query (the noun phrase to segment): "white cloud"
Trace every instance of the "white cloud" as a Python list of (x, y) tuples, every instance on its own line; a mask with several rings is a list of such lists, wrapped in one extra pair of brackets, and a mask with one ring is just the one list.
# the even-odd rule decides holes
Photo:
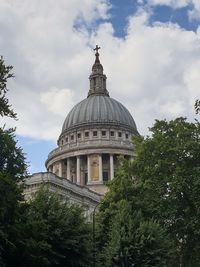
[(148, 3), (151, 5), (163, 5), (170, 6), (174, 8), (181, 8), (186, 6), (192, 1), (190, 0), (148, 0)]
[[(141, 10), (135, 15), (130, 17), (126, 35), (124, 39), (115, 37), (112, 25), (107, 22), (101, 22), (98, 27), (94, 26), (97, 18), (106, 18), (109, 7), (105, 1), (94, 0), (58, 1), (49, 0), (44, 3), (40, 1), (14, 1), (0, 0), (0, 26), (1, 34), (0, 38), (1, 52), (8, 63), (14, 65), (15, 79), (8, 84), (11, 89), (9, 94), (10, 100), (18, 114), (17, 130), (19, 134), (40, 139), (53, 140), (57, 139), (66, 115), (74, 104), (86, 97), (89, 86), (88, 77), (94, 60), (91, 47), (97, 44), (101, 45), (101, 60), (108, 78), (108, 88), (110, 95), (120, 101), (128, 107), (136, 121), (139, 131), (144, 134), (156, 118), (171, 118), (182, 115), (190, 118), (194, 116), (193, 105), (195, 100), (199, 95), (200, 81), (198, 73), (200, 65), (200, 47), (199, 43), (200, 31), (194, 32), (182, 29), (177, 25), (156, 23), (149, 25), (149, 14)], [(78, 29), (73, 26), (78, 23)]]
[(120, 99), (131, 110), (139, 128), (140, 132), (145, 133), (148, 126), (150, 126), (155, 118), (172, 118), (178, 116), (185, 116), (191, 119), (194, 115), (193, 107), (195, 99), (199, 96), (200, 88), (198, 72), (199, 68), (200, 52), (199, 34), (194, 32), (185, 30), (174, 24), (167, 24), (155, 23), (152, 27), (148, 23), (148, 16), (145, 12), (138, 15), (130, 17), (127, 35), (124, 40), (120, 40), (110, 35), (110, 25), (105, 24), (100, 26), (96, 37), (98, 41), (103, 40), (103, 47), (105, 47), (104, 55), (105, 57), (103, 61), (108, 75), (108, 83), (110, 86), (110, 95)]
[(44, 105), (47, 110), (48, 111), (55, 114), (63, 116), (64, 113), (65, 115), (67, 110), (68, 111), (74, 106), (72, 90), (64, 88), (65, 89), (51, 88), (49, 91), (41, 93), (40, 96), (40, 100)]
[(199, 20), (200, 18), (200, 1), (198, 0), (192, 0), (193, 6), (194, 8), (188, 12), (189, 17), (191, 20), (194, 19)]
[(177, 100), (173, 100), (176, 102), (171, 101), (169, 102), (165, 102), (160, 108), (160, 112), (164, 114), (171, 114), (169, 115), (174, 116), (176, 117), (181, 116), (181, 115), (185, 110), (184, 106), (184, 102), (183, 101), (179, 101), (179, 99), (175, 99)]
[(199, 99), (200, 93), (200, 77), (199, 73), (200, 67), (200, 58), (198, 57), (199, 58), (195, 61), (197, 62), (191, 63), (191, 64), (184, 76), (185, 87), (186, 87), (188, 92), (188, 96), (190, 96), (190, 98), (189, 100), (191, 104), (194, 104), (194, 99), (197, 99), (197, 96)]
[[(50, 139), (56, 140), (61, 130), (63, 121), (73, 104), (86, 95), (88, 86), (87, 79), (92, 58), (90, 49), (88, 47), (88, 38), (89, 34), (87, 28), (92, 29), (97, 19), (106, 19), (108, 16), (108, 11), (110, 7), (106, 0), (75, 0), (71, 1), (61, 0), (56, 2), (53, 0), (40, 1), (12, 0), (0, 0), (0, 42), (1, 52), (5, 59), (6, 63), (14, 66), (15, 78), (9, 83), (10, 91), (9, 95), (10, 101), (18, 114), (19, 122), (7, 120), (11, 126), (16, 125), (18, 134), (35, 138)], [(81, 28), (81, 24), (87, 26)], [(90, 64), (88, 64), (88, 58), (90, 58)]]

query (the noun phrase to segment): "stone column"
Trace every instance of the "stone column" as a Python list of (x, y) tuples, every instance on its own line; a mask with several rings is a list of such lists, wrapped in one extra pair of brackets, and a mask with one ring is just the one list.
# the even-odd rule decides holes
[(58, 176), (61, 177), (62, 177), (63, 169), (63, 164), (61, 160), (59, 163), (59, 171)]
[(53, 163), (52, 168), (52, 173), (55, 173), (55, 168)]
[(90, 155), (87, 155), (87, 165), (88, 179), (88, 183), (91, 183), (91, 166), (90, 159)]
[(51, 165), (50, 168), (50, 172), (54, 173), (53, 172), (53, 165)]
[(113, 156), (114, 155), (110, 154), (110, 179), (112, 180), (114, 177), (114, 165)]
[(67, 158), (67, 179), (70, 180), (71, 180), (70, 173), (70, 158)]
[(80, 156), (77, 156), (76, 160), (77, 159), (76, 169), (77, 183), (78, 184), (80, 184)]
[(48, 172), (52, 172), (52, 166), (53, 165), (49, 166), (47, 170)]
[(102, 162), (102, 156), (103, 155), (99, 154), (99, 181), (102, 182), (103, 180), (103, 175)]

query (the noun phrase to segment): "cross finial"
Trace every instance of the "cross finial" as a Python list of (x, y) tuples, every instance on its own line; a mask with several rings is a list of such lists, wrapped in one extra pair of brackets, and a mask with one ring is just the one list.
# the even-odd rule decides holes
[(102, 47), (99, 47), (97, 44), (96, 47), (92, 50), (96, 51), (95, 55), (98, 54), (98, 50)]
[(99, 55), (98, 51), (100, 48), (97, 44), (96, 46), (93, 50), (96, 52), (95, 55), (96, 56), (95, 63), (100, 63), (99, 59)]

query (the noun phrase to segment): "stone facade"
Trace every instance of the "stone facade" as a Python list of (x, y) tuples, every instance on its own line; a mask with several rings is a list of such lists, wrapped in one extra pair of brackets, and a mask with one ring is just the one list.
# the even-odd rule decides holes
[(88, 218), (92, 218), (92, 213), (94, 209), (98, 204), (100, 201), (102, 197), (102, 195), (96, 193), (87, 188), (76, 184), (64, 178), (59, 177), (52, 173), (46, 172), (36, 173), (26, 179), (26, 187), (24, 191), (25, 199), (27, 200), (34, 197), (34, 195), (38, 190), (41, 186), (45, 186), (51, 192), (56, 192), (64, 198), (62, 199), (66, 199), (68, 200), (72, 203), (74, 203), (82, 206), (85, 212), (85, 214)]
[[(107, 128), (99, 129), (95, 128), (91, 130), (73, 132), (73, 139), (69, 138), (72, 134), (61, 138), (59, 141), (59, 147), (54, 150), (50, 153), (46, 162), (47, 170), (54, 173), (58, 176), (63, 177), (75, 183), (82, 185), (86, 185), (92, 188), (99, 193), (105, 193), (107, 187), (101, 186), (105, 181), (112, 180), (117, 169), (117, 161), (118, 156), (122, 155), (128, 159), (133, 158), (133, 146), (131, 140), (131, 133), (118, 129), (105, 129)], [(86, 132), (88, 136), (84, 136)]]

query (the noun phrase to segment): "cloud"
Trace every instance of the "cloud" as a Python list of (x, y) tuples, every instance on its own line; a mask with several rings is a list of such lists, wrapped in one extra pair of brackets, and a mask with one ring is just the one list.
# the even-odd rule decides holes
[(148, 5), (153, 6), (158, 6), (156, 5), (162, 6), (160, 5), (172, 7), (174, 9), (188, 7), (188, 16), (190, 20), (199, 20), (200, 18), (200, 1), (198, 0), (147, 0)]
[(54, 114), (61, 115), (66, 114), (66, 110), (68, 110), (68, 111), (73, 107), (75, 103), (73, 101), (73, 92), (69, 89), (65, 89), (51, 88), (49, 91), (41, 93), (40, 96), (40, 100), (44, 105), (47, 110), (48, 111)]
[[(9, 99), (18, 115), (19, 121), (6, 120), (7, 124), (12, 126), (17, 125), (17, 134), (30, 137), (55, 140), (59, 135), (63, 121), (73, 104), (86, 94), (88, 86), (87, 79), (89, 72), (88, 58), (92, 61), (91, 52), (88, 43), (89, 27), (91, 30), (97, 19), (107, 19), (110, 6), (106, 0), (75, 0), (71, 1), (61, 0), (57, 2), (50, 0), (43, 2), (37, 0), (33, 1), (19, 0), (0, 0), (0, 42), (1, 52), (5, 59), (6, 63), (14, 66), (15, 78), (8, 85), (10, 89)], [(77, 20), (85, 26), (81, 28), (76, 29)]]
[[(200, 81), (198, 73), (200, 65), (200, 29), (195, 32), (182, 29), (177, 24), (149, 23), (150, 15), (142, 9), (128, 18), (127, 32), (124, 38), (116, 38), (112, 24), (108, 21), (110, 4), (106, 1), (89, 0), (59, 1), (48, 0), (44, 3), (40, 1), (4, 1), (0, 0), (0, 26), (1, 34), (0, 39), (1, 51), (5, 58), (7, 63), (14, 65), (15, 77), (9, 84), (10, 91), (9, 98), (15, 110), (18, 114), (17, 131), (19, 135), (48, 140), (56, 140), (59, 136), (64, 119), (74, 104), (86, 97), (89, 87), (88, 77), (94, 60), (92, 47), (98, 43), (102, 48), (100, 57), (108, 79), (108, 88), (110, 96), (122, 102), (131, 112), (137, 124), (139, 130), (143, 135), (148, 133), (148, 127), (152, 125), (155, 119), (172, 118), (179, 116), (185, 116), (192, 119), (194, 115), (193, 107), (194, 101), (199, 95)], [(8, 125), (17, 124), (9, 120)], [(102, 22), (97, 23), (100, 17)]]
[(199, 20), (200, 18), (200, 1), (198, 0), (194, 0), (192, 1), (193, 5), (194, 8), (188, 12), (188, 13), (190, 20), (194, 20), (192, 19)]
[(155, 118), (166, 118), (170, 119), (179, 116), (185, 116), (191, 119), (194, 116), (193, 107), (195, 99), (199, 94), (200, 83), (198, 74), (200, 55), (199, 33), (185, 30), (174, 24), (155, 23), (151, 26), (148, 22), (150, 16), (144, 11), (129, 18), (129, 24), (126, 37), (120, 40), (112, 36), (111, 25), (105, 24), (100, 26), (94, 39), (97, 38), (97, 42), (104, 41), (101, 47), (105, 47), (104, 56), (104, 64), (108, 78), (108, 82), (111, 95), (122, 101), (132, 112), (141, 133), (147, 133), (147, 129), (153, 122)]
[(148, 0), (148, 4), (153, 5), (151, 6), (156, 5), (161, 5), (170, 6), (174, 8), (182, 8), (187, 6), (191, 1), (192, 0)]

